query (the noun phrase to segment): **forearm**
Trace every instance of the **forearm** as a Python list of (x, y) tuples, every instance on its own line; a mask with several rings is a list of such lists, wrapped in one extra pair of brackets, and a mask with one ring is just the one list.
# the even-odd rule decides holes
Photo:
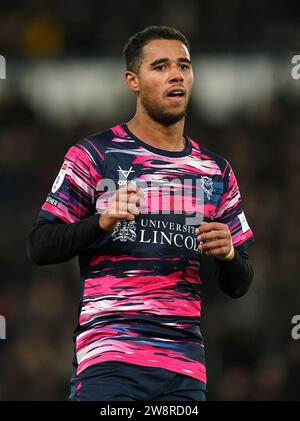
[(233, 298), (238, 298), (244, 295), (248, 290), (252, 282), (254, 275), (254, 270), (249, 258), (248, 252), (240, 252), (242, 253), (236, 252), (234, 259), (227, 261), (222, 261), (219, 259), (215, 259), (216, 261), (218, 271), (218, 279), (220, 288), (227, 294)]
[(52, 223), (44, 218), (39, 218), (33, 226), (28, 238), (27, 247), (27, 251), (28, 255), (36, 264), (41, 265), (57, 263), (63, 262), (69, 260), (77, 255), (82, 251), (86, 250), (96, 242), (99, 247), (110, 237), (111, 233), (102, 230), (99, 225), (99, 215), (94, 215), (78, 222), (70, 224), (58, 223)]

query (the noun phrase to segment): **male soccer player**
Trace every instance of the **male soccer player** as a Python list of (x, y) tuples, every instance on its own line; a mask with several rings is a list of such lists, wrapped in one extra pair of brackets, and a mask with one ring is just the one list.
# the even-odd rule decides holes
[(185, 115), (193, 83), (193, 73), (188, 41), (183, 34), (173, 28), (151, 26), (131, 37), (124, 49), (127, 67), (125, 78), (128, 86), (136, 96), (136, 113), (130, 121), (83, 139), (69, 149), (56, 179), (29, 236), (29, 254), (38, 265), (62, 262), (79, 255), (82, 290), (78, 325), (74, 333), (75, 348), (74, 373), (71, 382), (71, 400), (182, 400), (200, 401), (206, 399), (206, 375), (203, 340), (200, 328), (201, 300), (201, 266), (209, 259), (215, 261), (220, 287), (232, 297), (239, 297), (246, 293), (253, 278), (253, 269), (246, 250), (254, 239), (241, 206), (241, 198), (236, 178), (228, 161), (206, 149), (184, 134)]

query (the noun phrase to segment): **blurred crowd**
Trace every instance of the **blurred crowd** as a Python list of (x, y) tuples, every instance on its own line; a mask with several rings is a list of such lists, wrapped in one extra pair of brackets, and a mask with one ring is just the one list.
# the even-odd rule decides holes
[[(297, 247), (298, 218), (300, 205), (300, 186), (298, 158), (300, 151), (300, 113), (298, 103), (282, 96), (252, 116), (239, 114), (225, 124), (217, 126), (195, 117), (193, 109), (189, 111), (186, 133), (198, 140), (203, 145), (228, 159), (237, 175), (248, 221), (254, 231), (256, 242), (249, 251), (255, 270), (255, 279), (249, 294), (238, 301), (226, 297), (213, 282), (204, 285), (203, 331), (206, 341), (209, 388), (209, 399), (225, 400), (236, 399), (299, 399), (300, 367), (300, 342), (291, 338), (291, 316), (300, 313), (299, 264), (299, 251)], [(72, 331), (76, 325), (76, 314), (80, 291), (77, 259), (65, 264), (37, 268), (27, 259), (25, 249), (26, 239), (40, 207), (52, 184), (67, 148), (83, 136), (107, 128), (111, 122), (101, 121), (82, 121), (65, 131), (41, 120), (27, 104), (20, 99), (1, 104), (0, 125), (1, 151), (0, 157), (1, 197), (0, 219), (1, 223), (0, 261), (1, 271), (0, 294), (0, 313), (7, 319), (7, 339), (0, 341), (0, 399), (17, 400), (63, 400), (68, 398), (68, 380), (71, 372), (72, 346)]]
[[(246, 215), (256, 240), (249, 253), (255, 269), (254, 283), (246, 296), (236, 301), (226, 297), (213, 282), (204, 283), (202, 328), (206, 345), (209, 400), (300, 400), (300, 340), (294, 340), (291, 335), (293, 315), (300, 314), (298, 219), (300, 211), (300, 178), (299, 167), (300, 145), (300, 102), (283, 92), (267, 105), (258, 107), (253, 114), (240, 112), (224, 123), (215, 124), (200, 118), (191, 105), (185, 132), (204, 146), (229, 160), (238, 179)], [(73, 348), (72, 332), (76, 326), (80, 289), (77, 259), (61, 265), (37, 267), (26, 257), (26, 240), (31, 227), (60, 167), (66, 150), (83, 136), (102, 130), (120, 121), (95, 119), (78, 120), (66, 128), (51, 123), (31, 108), (25, 97), (16, 95), (0, 98), (0, 193), (1, 197), (0, 216), (1, 231), (0, 252), (0, 314), (6, 317), (7, 340), (0, 340), (0, 400), (68, 400)], [(151, 8), (144, 2), (133, 0), (129, 3), (113, 0), (107, 2), (74, 0), (61, 2), (25, 0), (19, 8), (7, 1), (0, 2), (0, 55), (25, 59), (58, 58), (70, 55), (86, 56), (119, 53), (129, 35), (149, 24), (172, 25), (182, 30), (190, 40), (193, 50), (237, 52), (295, 50), (299, 47), (299, 26), (296, 0), (265, 2), (255, 0), (250, 2), (209, 0), (163, 1), (151, 0)], [(125, 122), (133, 110), (128, 109), (122, 118)]]
[(20, 7), (16, 7), (16, 3), (3, 0), (0, 6), (0, 49), (3, 55), (32, 58), (59, 56), (64, 54), (87, 55), (107, 52), (120, 53), (124, 42), (129, 35), (151, 24), (175, 26), (185, 33), (190, 40), (194, 51), (226, 51), (289, 50), (298, 49), (299, 31), (298, 16), (299, 2), (295, 0), (260, 1), (218, 0), (144, 0), (131, 0), (129, 4), (120, 0), (111, 0), (107, 2), (76, 0), (49, 0), (41, 2), (34, 0), (22, 0)]

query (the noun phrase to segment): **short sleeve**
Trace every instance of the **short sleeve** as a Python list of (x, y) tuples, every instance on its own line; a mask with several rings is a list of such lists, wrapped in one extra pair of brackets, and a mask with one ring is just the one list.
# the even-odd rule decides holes
[(39, 215), (53, 222), (60, 222), (71, 223), (76, 222), (95, 213), (95, 203), (97, 196), (97, 185), (101, 177), (101, 161), (99, 162), (100, 157), (88, 140), (82, 140), (70, 148), (66, 154), (62, 165), (47, 197), (41, 208)]
[(236, 177), (229, 163), (226, 160), (226, 166), (224, 172), (223, 184), (224, 188), (223, 193), (215, 214), (214, 221), (227, 224), (230, 230), (234, 247), (239, 251), (245, 251), (254, 241), (253, 233), (247, 221), (242, 205), (241, 195), (239, 189)]

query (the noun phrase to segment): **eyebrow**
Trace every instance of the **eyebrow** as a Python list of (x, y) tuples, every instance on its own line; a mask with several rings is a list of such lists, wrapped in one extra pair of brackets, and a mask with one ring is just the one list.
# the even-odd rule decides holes
[[(168, 58), (161, 58), (156, 60), (151, 63), (150, 64), (151, 67), (154, 67), (160, 64), (167, 63), (165, 62), (170, 62), (170, 59)], [(177, 62), (184, 63), (186, 63), (191, 64), (191, 60), (185, 57), (177, 59)]]

